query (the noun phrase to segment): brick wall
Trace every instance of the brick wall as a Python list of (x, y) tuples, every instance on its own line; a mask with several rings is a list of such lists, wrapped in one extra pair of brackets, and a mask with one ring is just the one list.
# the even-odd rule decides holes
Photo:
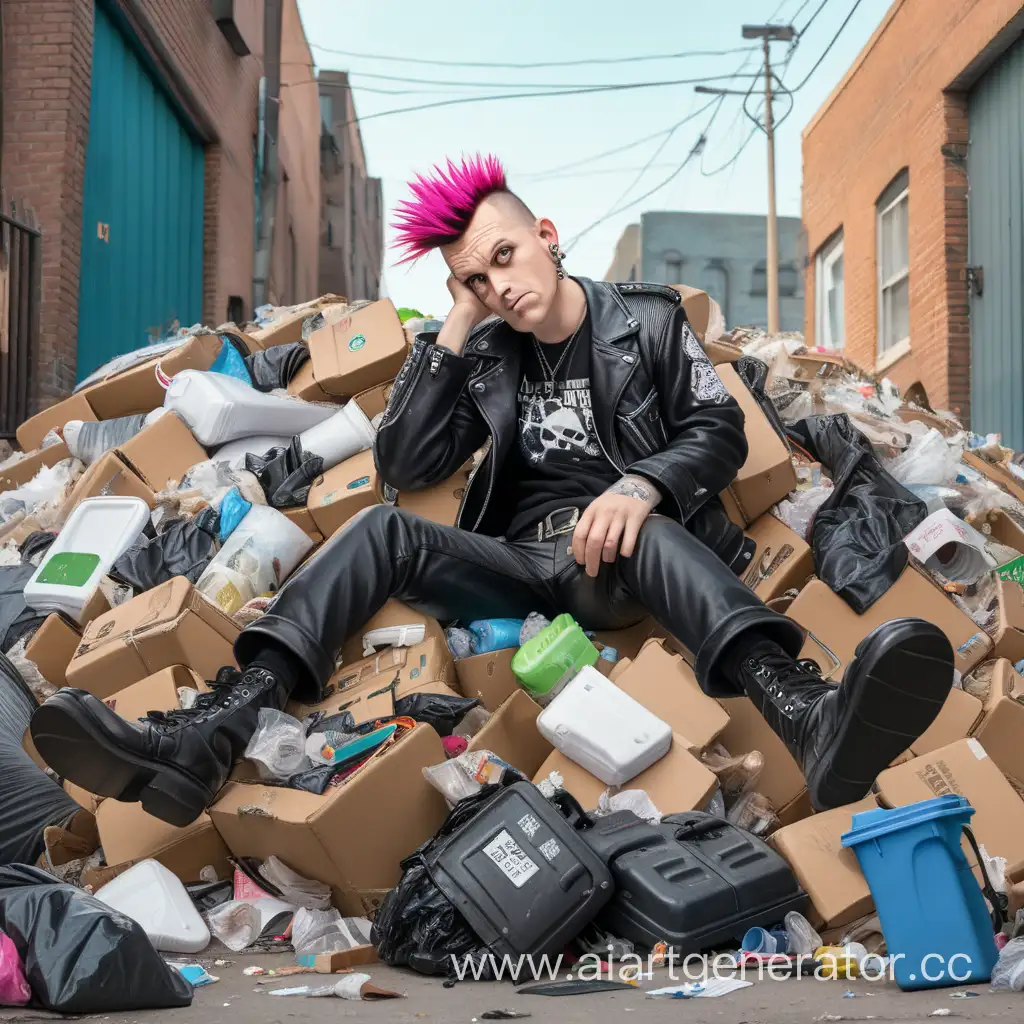
[(909, 171), (910, 354), (885, 371), (904, 389), (920, 381), (933, 405), (956, 408), (969, 417), (970, 334), (966, 278), (967, 232), (967, 189), (963, 163), (967, 140), (967, 103), (956, 81), (1021, 10), (1020, 0), (959, 0), (955, 3), (936, 3), (932, 0), (896, 0), (871, 40), (803, 133), (803, 216), (810, 258), (806, 280), (805, 334), (812, 344), (815, 330), (815, 253), (840, 226), (844, 232), (846, 354), (867, 369), (875, 369), (877, 348), (876, 200), (885, 188), (904, 168)]

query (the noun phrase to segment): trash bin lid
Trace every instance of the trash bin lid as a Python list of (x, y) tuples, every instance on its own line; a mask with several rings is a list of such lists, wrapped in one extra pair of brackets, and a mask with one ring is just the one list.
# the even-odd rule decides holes
[(849, 847), (896, 832), (902, 831), (928, 821), (951, 817), (961, 817), (965, 821), (976, 811), (964, 796), (948, 795), (919, 802), (895, 809), (876, 809), (853, 814), (852, 828), (841, 837), (842, 847)]

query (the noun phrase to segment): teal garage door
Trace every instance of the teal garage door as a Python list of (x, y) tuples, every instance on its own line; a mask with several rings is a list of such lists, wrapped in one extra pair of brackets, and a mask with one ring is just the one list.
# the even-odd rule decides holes
[(86, 159), (78, 331), (78, 380), (115, 356), (142, 346), (178, 325), (189, 326), (202, 318), (203, 147), (184, 125), (159, 85), (104, 6), (96, 3), (89, 136)]

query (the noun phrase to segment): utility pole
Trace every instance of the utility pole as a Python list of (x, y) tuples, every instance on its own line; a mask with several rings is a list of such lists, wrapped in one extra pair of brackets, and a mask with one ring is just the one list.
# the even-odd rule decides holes
[(768, 333), (773, 335), (779, 333), (778, 241), (776, 202), (772, 72), (770, 58), (770, 44), (772, 40), (789, 41), (795, 37), (794, 27), (786, 25), (768, 25), (754, 26), (743, 26), (742, 33), (744, 39), (761, 38), (763, 47), (765, 94), (765, 130), (767, 138), (768, 206), (766, 262), (767, 318)]
[(264, 75), (261, 84), (261, 114), (257, 149), (262, 157), (257, 166), (257, 234), (254, 254), (253, 299), (255, 309), (268, 302), (271, 260), (274, 237), (277, 197), (279, 186), (279, 149), (278, 145), (281, 81), (281, 48), (283, 13), (283, 0), (264, 0), (264, 45), (263, 49)]

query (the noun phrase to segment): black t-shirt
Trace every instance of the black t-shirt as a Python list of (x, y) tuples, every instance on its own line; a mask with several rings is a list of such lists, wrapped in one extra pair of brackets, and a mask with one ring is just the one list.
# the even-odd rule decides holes
[(575, 338), (555, 345), (529, 341), (523, 347), (522, 374), (518, 390), (519, 434), (504, 468), (504, 490), (514, 510), (506, 534), (510, 539), (558, 508), (576, 507), (582, 510), (621, 476), (603, 452), (595, 429), (590, 388), (591, 356), (591, 334), (589, 315)]

